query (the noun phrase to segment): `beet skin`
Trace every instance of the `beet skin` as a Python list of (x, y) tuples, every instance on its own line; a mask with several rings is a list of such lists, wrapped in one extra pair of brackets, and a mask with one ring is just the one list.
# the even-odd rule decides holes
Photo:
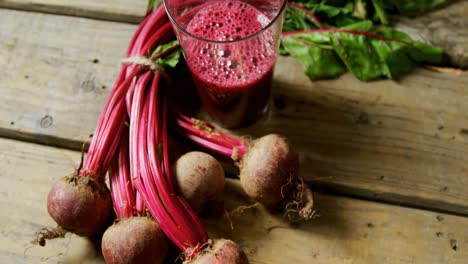
[(107, 229), (102, 238), (102, 252), (107, 264), (133, 264), (146, 263), (159, 264), (163, 262), (168, 250), (168, 242), (158, 224), (150, 218), (146, 217), (133, 217), (128, 219), (124, 219), (119, 221)]
[(54, 219), (57, 224), (67, 231), (69, 231), (81, 236), (93, 237), (102, 233), (111, 222), (112, 210), (112, 205), (110, 193), (104, 182), (99, 182), (88, 176), (67, 176), (57, 182), (48, 193), (48, 201), (47, 206), (50, 216)]
[(199, 253), (194, 259), (189, 261), (185, 261), (184, 264), (248, 264), (249, 262), (246, 255), (242, 250), (237, 244), (230, 240), (222, 239), (218, 239), (213, 241), (209, 241), (209, 244), (206, 249)]
[(185, 198), (195, 211), (199, 212), (206, 203), (206, 202), (222, 192), (225, 184), (224, 171), (222, 166), (215, 158), (208, 154), (196, 151), (192, 151), (179, 158), (172, 166), (172, 176), (179, 192)]
[(299, 164), (299, 158), (298, 153), (294, 150), (285, 137), (275, 134), (271, 134), (260, 138), (255, 141), (242, 160), (240, 167), (240, 178), (241, 184), (245, 191), (250, 197), (268, 207), (274, 207), (285, 198), (292, 188), (292, 184), (298, 176)]

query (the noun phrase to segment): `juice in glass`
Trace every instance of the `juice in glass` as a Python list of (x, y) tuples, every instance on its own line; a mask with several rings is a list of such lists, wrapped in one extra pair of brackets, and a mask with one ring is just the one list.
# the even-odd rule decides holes
[(178, 20), (173, 20), (178, 38), (183, 48), (185, 58), (206, 111), (218, 121), (223, 127), (235, 128), (248, 126), (257, 120), (267, 111), (273, 75), (273, 70), (277, 54), (279, 36), (281, 32), (283, 1), (255, 1), (256, 5), (245, 1), (234, 0), (230, 1), (205, 1), (201, 4), (192, 6), (181, 13)]

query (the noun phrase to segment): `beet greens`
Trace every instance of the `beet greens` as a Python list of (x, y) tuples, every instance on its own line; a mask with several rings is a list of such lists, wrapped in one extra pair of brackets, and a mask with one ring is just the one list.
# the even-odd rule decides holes
[[(302, 4), (290, 3), (287, 10), (281, 43), (281, 51), (283, 55), (289, 54), (301, 62), (305, 69), (305, 74), (312, 79), (334, 78), (348, 71), (352, 72), (360, 81), (367, 81), (382, 78), (396, 79), (411, 71), (419, 64), (440, 64), (442, 60), (442, 49), (412, 39), (404, 33), (388, 27), (377, 27), (372, 20), (367, 18), (368, 14), (365, 7), (365, 1), (355, 1), (354, 6), (348, 4), (344, 6), (319, 3), (309, 1)], [(377, 22), (387, 24), (386, 12), (384, 10), (383, 1), (372, 1)]]

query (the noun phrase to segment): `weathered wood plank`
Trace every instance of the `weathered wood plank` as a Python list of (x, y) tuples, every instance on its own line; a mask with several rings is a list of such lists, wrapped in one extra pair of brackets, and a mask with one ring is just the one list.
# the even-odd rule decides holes
[[(445, 7), (428, 12), (415, 18), (402, 16), (394, 17), (394, 23), (396, 28), (407, 33), (416, 39), (430, 44), (439, 46), (443, 48), (448, 58), (447, 62), (454, 66), (464, 68), (468, 68), (468, 33), (465, 29), (468, 25), (468, 1), (464, 0), (461, 1), (453, 0)], [(134, 23), (138, 23), (146, 12), (147, 0), (139, 0), (97, 1), (87, 0), (83, 1), (63, 0), (0, 0), (0, 7), (29, 11), (44, 12), (54, 14), (68, 15), (107, 20)]]
[[(243, 247), (252, 263), (415, 263), (464, 263), (468, 257), (468, 218), (357, 200), (316, 194), (316, 206), (318, 217), (307, 223), (289, 224), (278, 215), (272, 214), (259, 207), (247, 210), (241, 215), (230, 215), (234, 230), (227, 219), (213, 219), (205, 220), (212, 237), (227, 237), (235, 240)], [(28, 246), (34, 232), (44, 226), (53, 226), (53, 222), (47, 214), (46, 205), (47, 192), (51, 185), (62, 176), (73, 171), (79, 160), (79, 152), (5, 139), (0, 139), (0, 211), (0, 248), (0, 263), (103, 263), (102, 258), (87, 242), (74, 236), (49, 242), (45, 248), (36, 247), (28, 250), (25, 257), (23, 252)], [(230, 211), (240, 205), (248, 205), (252, 203), (243, 194), (235, 180), (230, 180), (225, 193), (226, 208)]]
[(94, 251), (90, 243), (76, 237), (57, 240), (47, 244), (46, 248), (35, 247), (30, 248), (34, 233), (43, 227), (55, 227), (54, 221), (47, 215), (46, 201), (49, 188), (56, 180), (65, 175), (73, 172), (79, 153), (50, 147), (41, 147), (37, 145), (10, 140), (0, 139), (0, 162), (2, 169), (0, 173), (0, 206), (1, 210), (0, 217), (1, 232), (0, 241), (0, 263), (61, 263), (104, 263), (98, 259), (100, 254)]
[[(277, 132), (287, 135), (300, 150), (302, 158), (302, 175), (316, 187), (325, 188), (336, 192), (374, 199), (468, 215), (468, 135), (468, 111), (466, 86), (468, 73), (458, 75), (433, 72), (421, 69), (399, 81), (360, 82), (348, 74), (336, 80), (312, 82), (303, 75), (301, 67), (290, 58), (279, 58), (276, 71), (271, 117), (265, 122), (245, 132), (258, 136), (266, 133)], [(0, 135), (80, 149), (82, 140), (88, 140), (94, 129), (99, 113), (117, 72), (120, 58), (135, 26), (102, 21), (0, 10), (0, 96)], [(98, 63), (91, 62), (97, 57)]]
[(6, 10), (0, 10), (0, 94), (1, 100), (0, 109), (0, 130), (6, 136), (13, 136), (12, 131), (18, 132), (23, 139), (40, 141), (47, 144), (52, 143), (69, 147), (80, 148), (82, 141), (90, 138), (103, 104), (117, 74), (119, 63), (126, 49), (127, 44), (136, 26), (112, 22), (105, 22), (79, 18), (48, 15)]
[(395, 26), (396, 28), (405, 32), (414, 38), (418, 40), (442, 47), (447, 55), (450, 63), (455, 66), (466, 69), (468, 68), (468, 1), (462, 0), (460, 1), (452, 1), (454, 3), (446, 7), (415, 18), (411, 18), (399, 17)]
[(0, 0), (0, 7), (28, 11), (32, 11), (83, 17), (98, 19), (124, 22), (137, 23), (142, 19), (146, 11), (148, 1), (144, 0), (131, 1), (129, 0), (100, 0), (102, 1), (84, 0), (77, 1), (71, 0)]
[(436, 73), (420, 69), (398, 81), (380, 81), (368, 83), (360, 82), (348, 75), (333, 81), (312, 82), (300, 73), (300, 67), (288, 58), (279, 63), (276, 69), (275, 106), (271, 117), (266, 123), (255, 130), (258, 135), (273, 131), (288, 135), (301, 152), (303, 176), (315, 184), (338, 192), (398, 203), (439, 209), (468, 215), (468, 138), (466, 132), (468, 124), (468, 94), (465, 87), (468, 82), (468, 73), (457, 75)]
[[(269, 214), (262, 208), (246, 210), (244, 214), (231, 217), (234, 229), (230, 229), (228, 223), (220, 221), (210, 221), (210, 227), (215, 232), (242, 242), (241, 244), (248, 253), (252, 254), (252, 263), (392, 263), (462, 263), (467, 259), (462, 254), (462, 241), (468, 242), (468, 235), (462, 232), (465, 226), (452, 221), (456, 219), (464, 223), (468, 218), (456, 217), (419, 210), (386, 205), (346, 198), (339, 198), (327, 195), (315, 195), (317, 217), (309, 222), (295, 225), (289, 224), (283, 220), (281, 216)], [(230, 202), (227, 206), (231, 208), (252, 203), (247, 200), (237, 184), (230, 183), (226, 192)], [(457, 253), (450, 245), (450, 240), (457, 245)], [(445, 229), (452, 224), (453, 230)]]

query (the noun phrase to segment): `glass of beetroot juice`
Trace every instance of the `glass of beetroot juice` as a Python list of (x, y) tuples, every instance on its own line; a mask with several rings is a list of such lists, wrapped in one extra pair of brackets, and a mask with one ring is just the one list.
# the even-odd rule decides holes
[(273, 75), (273, 70), (277, 55), (285, 8), (287, 0), (165, 0), (164, 4), (182, 49), (204, 107), (208, 113), (223, 126), (229, 128), (236, 128), (245, 127), (252, 124), (263, 116), (267, 112)]

